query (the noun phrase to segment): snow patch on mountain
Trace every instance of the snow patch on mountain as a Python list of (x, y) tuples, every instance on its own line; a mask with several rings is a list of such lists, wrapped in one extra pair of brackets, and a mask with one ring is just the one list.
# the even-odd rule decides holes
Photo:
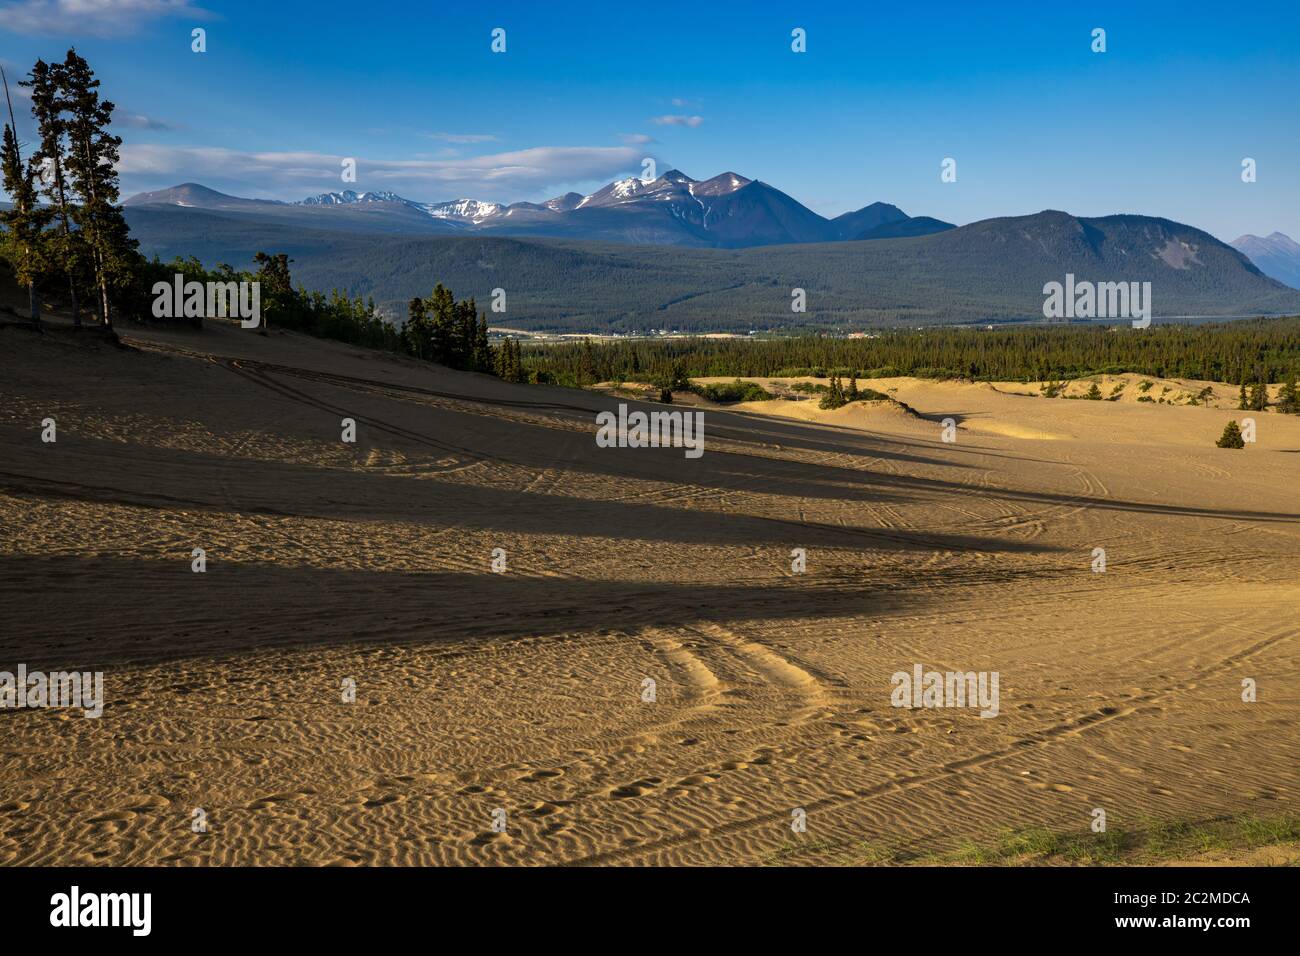
[(506, 207), (498, 203), (481, 201), (472, 199), (460, 199), (447, 202), (431, 204), (419, 204), (432, 217), (465, 220), (477, 224), (502, 214)]
[(381, 202), (397, 202), (410, 204), (407, 200), (390, 191), (368, 191), (359, 193), (352, 190), (345, 190), (340, 192), (328, 192), (304, 199), (300, 204), (305, 205), (340, 205), (358, 203)]

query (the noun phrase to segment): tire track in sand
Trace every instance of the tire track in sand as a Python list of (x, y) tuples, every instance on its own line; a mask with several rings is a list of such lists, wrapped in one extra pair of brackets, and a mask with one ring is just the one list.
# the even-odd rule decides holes
[[(834, 808), (852, 802), (910, 790), (973, 769), (997, 764), (1031, 749), (1045, 746), (1060, 739), (1073, 737), (1131, 716), (1161, 710), (1166, 699), (1186, 690), (1193, 689), (1206, 679), (1253, 658), (1278, 643), (1300, 635), (1300, 629), (1289, 629), (1258, 640), (1161, 688), (1117, 700), (1113, 703), (1015, 738), (1003, 746), (946, 762), (930, 770), (806, 802), (802, 806), (809, 812)], [(788, 818), (788, 807), (707, 830), (675, 834), (641, 845), (621, 848), (566, 861), (562, 865), (593, 865), (628, 862), (642, 856), (703, 840), (731, 836), (762, 826), (784, 823)]]

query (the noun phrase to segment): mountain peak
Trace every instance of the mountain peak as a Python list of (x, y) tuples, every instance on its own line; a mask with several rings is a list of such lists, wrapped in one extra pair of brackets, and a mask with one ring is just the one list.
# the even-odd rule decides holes
[(504, 211), (505, 207), (498, 203), (464, 198), (441, 203), (420, 204), (420, 208), (431, 216), (438, 218), (467, 221), (476, 225), (482, 221), (496, 217)]
[(1252, 234), (1242, 235), (1229, 244), (1246, 257), (1265, 275), (1294, 288), (1300, 288), (1300, 245), (1284, 233), (1276, 231), (1263, 238)]
[(186, 182), (169, 188), (136, 194), (123, 201), (123, 205), (172, 205), (185, 207), (216, 208), (254, 204), (259, 205), (276, 205), (275, 201), (246, 199), (222, 193), (198, 183)]
[(909, 218), (898, 206), (878, 201), (854, 211), (847, 212), (831, 220), (835, 238), (843, 240), (853, 240), (893, 223), (907, 221)]
[(405, 199), (390, 191), (367, 191), (359, 193), (353, 190), (344, 190), (340, 192), (328, 192), (305, 198), (298, 204), (305, 205), (337, 205), (357, 203), (380, 202), (396, 202), (407, 203)]
[(698, 196), (723, 196), (731, 194), (751, 184), (753, 181), (728, 170), (705, 181), (696, 183), (692, 188), (692, 192)]
[(544, 207), (557, 212), (565, 212), (573, 209), (585, 199), (582, 194), (574, 192), (570, 192), (561, 196), (553, 198), (542, 204)]

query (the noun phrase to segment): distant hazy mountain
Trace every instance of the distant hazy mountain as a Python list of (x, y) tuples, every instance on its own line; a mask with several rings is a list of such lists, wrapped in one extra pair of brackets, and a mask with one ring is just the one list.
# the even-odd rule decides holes
[[(134, 231), (146, 236), (186, 228), (185, 221), (197, 219), (201, 214), (238, 217), (231, 220), (235, 234), (242, 233), (250, 240), (284, 226), (294, 229), (337, 231), (357, 234), (424, 235), (456, 235), (465, 232), (459, 223), (431, 216), (420, 204), (409, 202), (391, 193), (357, 193), (350, 191), (322, 194), (297, 203), (245, 199), (226, 195), (197, 184), (189, 183), (159, 191), (137, 194), (124, 201), (127, 218)], [(203, 258), (202, 249), (210, 248), (201, 232), (196, 231), (192, 237), (196, 247), (193, 254)], [(220, 260), (233, 263), (241, 260), (229, 258)]]
[[(384, 214), (394, 217), (387, 231), (538, 236), (639, 244), (730, 248), (926, 234), (950, 225), (925, 217), (913, 220), (895, 206), (879, 202), (828, 221), (778, 189), (729, 171), (700, 182), (673, 168), (651, 181), (629, 178), (612, 182), (589, 195), (569, 193), (541, 203), (520, 202), (509, 205), (467, 198), (435, 203), (415, 201), (387, 191), (345, 191), (323, 193), (292, 204), (239, 199), (191, 183), (129, 198), (127, 206), (256, 211), (324, 228), (378, 228)], [(440, 223), (436, 227), (416, 223), (412, 214)], [(877, 234), (876, 230), (887, 225), (894, 229)], [(357, 217), (339, 210), (362, 213)]]
[[(835, 329), (1042, 318), (1044, 283), (1063, 282), (1067, 273), (1095, 282), (1150, 281), (1154, 322), (1164, 317), (1300, 314), (1300, 293), (1264, 275), (1246, 256), (1195, 227), (1157, 218), (1127, 215), (1088, 219), (1057, 211), (987, 220), (927, 235), (859, 242), (799, 243), (739, 249), (620, 244), (485, 234), (388, 201), (334, 206), (285, 205), (249, 211), (131, 205), (127, 218), (144, 254), (196, 256), (205, 262), (249, 266), (256, 250), (287, 252), (294, 259), (293, 278), (311, 288), (341, 288), (374, 298), (394, 316), (404, 316), (406, 301), (442, 281), (458, 294), (488, 301), (494, 288), (510, 289), (510, 312), (492, 319), (495, 324), (574, 331), (671, 329), (723, 331), (801, 327)], [(708, 223), (725, 230), (752, 213), (772, 214), (771, 195), (745, 186), (723, 193), (724, 209), (709, 204)], [(400, 209), (442, 233), (387, 229)], [(584, 211), (613, 223), (630, 212), (623, 201)], [(806, 289), (808, 312), (796, 315), (790, 312), (791, 289)], [(666, 231), (675, 220), (670, 213), (644, 227)], [(782, 229), (797, 229), (805, 220), (796, 218)]]
[(883, 223), (862, 233), (852, 236), (856, 240), (867, 240), (909, 237), (928, 235), (957, 228), (954, 224), (945, 222), (931, 217), (921, 216)]
[(123, 205), (166, 205), (187, 208), (218, 209), (243, 209), (282, 205), (276, 201), (248, 199), (230, 196), (196, 183), (185, 183), (158, 191), (139, 193), (125, 200)]
[(1266, 237), (1243, 235), (1230, 244), (1244, 254), (1265, 274), (1293, 288), (1300, 289), (1300, 244), (1281, 232), (1274, 232)]
[(875, 202), (861, 209), (843, 214), (831, 220), (835, 239), (850, 240), (884, 225), (901, 221), (906, 221), (909, 217), (894, 205), (882, 202)]

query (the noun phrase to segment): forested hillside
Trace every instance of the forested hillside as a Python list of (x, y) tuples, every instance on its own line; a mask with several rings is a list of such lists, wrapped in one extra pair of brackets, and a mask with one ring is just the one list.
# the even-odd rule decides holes
[[(294, 277), (314, 288), (338, 288), (375, 299), (385, 313), (400, 317), (408, 300), (442, 282), (488, 303), (495, 288), (506, 290), (506, 311), (488, 315), (493, 326), (562, 331), (739, 331), (801, 328), (825, 330), (1042, 319), (1043, 283), (1063, 280), (1067, 272), (1095, 281), (1151, 281), (1154, 316), (1232, 316), (1300, 312), (1300, 293), (1263, 276), (1245, 257), (1202, 231), (1166, 220), (1134, 216), (1081, 219), (1058, 212), (986, 221), (932, 235), (861, 242), (821, 243), (729, 250), (486, 237), (420, 237), (384, 235), (382, 218), (349, 220), (347, 230), (311, 230), (289, 217), (128, 206), (126, 214), (143, 252), (164, 258), (194, 255), (206, 264), (246, 262), (260, 248), (287, 252), (294, 261)], [(792, 312), (793, 289), (806, 291), (807, 312)]]

